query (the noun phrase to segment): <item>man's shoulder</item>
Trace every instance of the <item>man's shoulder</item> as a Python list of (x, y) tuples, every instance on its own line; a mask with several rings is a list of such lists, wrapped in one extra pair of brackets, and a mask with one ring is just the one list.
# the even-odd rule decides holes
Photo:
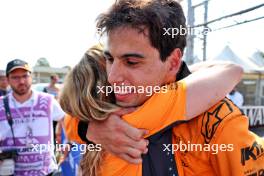
[(230, 99), (226, 98), (224, 98), (209, 109), (207, 111), (200, 115), (201, 116), (205, 117), (208, 116), (210, 117), (211, 116), (220, 120), (223, 120), (228, 117), (236, 115), (243, 115), (243, 113)]
[(9, 100), (9, 96), (10, 92), (4, 95), (1, 95), (0, 98), (0, 105), (3, 105), (4, 103), (4, 99), (6, 99), (7, 98), (9, 103), (11, 103)]
[(35, 96), (33, 97), (39, 101), (44, 100), (42, 99), (48, 100), (52, 100), (53, 98), (53, 96), (47, 93), (38, 91), (34, 91)]
[(51, 95), (45, 92), (37, 91), (34, 90), (34, 94), (39, 95), (37, 96), (48, 97), (53, 97)]
[(243, 113), (233, 102), (226, 98), (225, 98), (212, 107), (198, 117), (198, 121), (201, 132), (201, 135), (204, 137), (205, 143), (210, 143), (210, 142), (214, 136), (215, 138), (216, 133), (220, 131), (220, 128), (222, 128), (231, 120), (236, 117), (239, 118), (243, 116), (244, 115)]

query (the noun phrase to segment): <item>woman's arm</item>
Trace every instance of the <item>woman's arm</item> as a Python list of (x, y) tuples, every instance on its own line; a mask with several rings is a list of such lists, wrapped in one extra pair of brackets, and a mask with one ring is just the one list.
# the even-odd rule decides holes
[(207, 62), (199, 63), (189, 67), (193, 74), (192, 74), (184, 79), (187, 88), (186, 93), (186, 116), (188, 120), (202, 113), (208, 109), (222, 99), (230, 92), (241, 79), (243, 73), (243, 69), (239, 66), (230, 62), (211, 62)]

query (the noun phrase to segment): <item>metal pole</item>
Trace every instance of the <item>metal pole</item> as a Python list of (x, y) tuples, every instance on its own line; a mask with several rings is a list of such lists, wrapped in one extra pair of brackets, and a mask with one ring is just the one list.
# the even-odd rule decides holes
[[(187, 43), (186, 54), (186, 58), (185, 56), (187, 64), (193, 64), (194, 59), (193, 55), (194, 45), (194, 35), (191, 34), (193, 33), (188, 33), (187, 38)], [(194, 25), (194, 8), (192, 6), (192, 0), (188, 0), (188, 10), (187, 23), (187, 27), (195, 26)]]
[(261, 105), (261, 74), (262, 73), (258, 72), (258, 78), (256, 86), (256, 95), (255, 104), (257, 105)]
[(204, 3), (204, 12), (205, 10), (204, 15), (204, 22), (205, 26), (204, 24), (203, 35), (203, 61), (206, 61), (207, 57), (206, 53), (207, 45), (207, 31), (206, 33), (207, 28), (207, 24), (206, 24), (208, 21), (208, 0), (206, 0)]

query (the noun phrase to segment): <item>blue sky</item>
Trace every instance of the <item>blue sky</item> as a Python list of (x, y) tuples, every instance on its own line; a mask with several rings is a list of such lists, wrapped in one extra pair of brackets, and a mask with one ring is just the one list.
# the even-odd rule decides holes
[[(35, 64), (37, 59), (41, 57), (47, 58), (51, 66), (56, 67), (62, 67), (66, 65), (75, 65), (79, 60), (87, 48), (98, 41), (95, 34), (95, 20), (98, 14), (99, 14), (109, 7), (113, 0), (22, 0), (0, 0), (0, 69), (4, 69), (8, 61), (15, 58), (20, 58), (28, 61), (31, 65)], [(219, 31), (208, 34), (208, 57), (216, 56), (227, 43), (242, 57), (246, 57), (258, 49), (264, 51), (264, 47), (263, 43), (264, 39), (263, 34), (264, 25), (263, 19), (258, 21)], [(209, 20), (244, 9), (263, 3), (263, 0), (245, 0), (241, 1), (235, 0), (211, 0), (209, 3)], [(216, 28), (220, 26), (231, 24), (236, 21), (242, 21), (258, 17), (263, 15), (263, 8), (238, 17), (225, 20), (211, 26)], [(202, 22), (203, 9), (199, 7), (196, 11), (197, 15), (197, 23)], [(195, 52), (200, 58), (201, 46), (198, 40), (195, 44)], [(185, 4), (186, 0), (183, 0), (183, 6), (186, 11)], [(195, 4), (201, 0), (193, 0)]]

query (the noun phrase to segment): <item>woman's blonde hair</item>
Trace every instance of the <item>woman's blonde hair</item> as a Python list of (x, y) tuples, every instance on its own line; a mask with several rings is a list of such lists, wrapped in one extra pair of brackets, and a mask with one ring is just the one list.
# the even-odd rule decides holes
[[(119, 108), (114, 104), (115, 100), (113, 94), (108, 95), (108, 96), (100, 91), (100, 87), (110, 85), (107, 81), (107, 77), (105, 65), (105, 60), (103, 56), (103, 51), (101, 45), (96, 45), (87, 50), (87, 51), (81, 60), (70, 72), (67, 76), (64, 86), (60, 96), (60, 103), (63, 110), (67, 113), (74, 117), (76, 117), (83, 121), (102, 120), (106, 119), (109, 113), (116, 111)], [(99, 165), (101, 161), (103, 155), (103, 151), (86, 151), (80, 164), (81, 169), (83, 175), (88, 176), (95, 176), (99, 175)]]

